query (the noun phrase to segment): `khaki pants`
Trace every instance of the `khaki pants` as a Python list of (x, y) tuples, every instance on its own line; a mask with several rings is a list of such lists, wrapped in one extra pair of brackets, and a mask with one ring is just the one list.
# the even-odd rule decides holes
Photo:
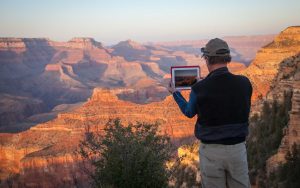
[(234, 145), (206, 144), (201, 144), (199, 154), (200, 152), (200, 166), (201, 176), (202, 188), (227, 188), (225, 187), (234, 188), (250, 188), (250, 183), (248, 173), (247, 153), (246, 151), (245, 142)]

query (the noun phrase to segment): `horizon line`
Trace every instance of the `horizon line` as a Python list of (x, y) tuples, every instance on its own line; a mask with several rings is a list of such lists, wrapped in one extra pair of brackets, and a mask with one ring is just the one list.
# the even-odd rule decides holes
[[(96, 37), (78, 36), (72, 37), (68, 40), (54, 40), (49, 37), (15, 37), (11, 36), (5, 37), (0, 36), (0, 39), (45, 39), (52, 42), (69, 42), (73, 40), (74, 39), (91, 39), (95, 41), (95, 42), (99, 42), (106, 45), (118, 44), (119, 42), (130, 41), (136, 42), (142, 44), (148, 44), (163, 43), (182, 42), (191, 42), (196, 41), (209, 40), (215, 37), (205, 37), (197, 39), (183, 39), (165, 40), (159, 40), (149, 41), (149, 40), (144, 42), (130, 38), (124, 40), (120, 40), (117, 42), (106, 44), (106, 42), (102, 42), (101, 40), (97, 40)], [(240, 37), (249, 37), (266, 36), (270, 36), (274, 35), (275, 36), (279, 34), (280, 33), (274, 34), (276, 33), (272, 33), (268, 34), (260, 34), (242, 35), (230, 35), (219, 37), (221, 38)]]

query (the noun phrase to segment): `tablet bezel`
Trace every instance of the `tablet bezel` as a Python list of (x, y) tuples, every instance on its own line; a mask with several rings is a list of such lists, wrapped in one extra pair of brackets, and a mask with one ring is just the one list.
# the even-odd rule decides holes
[(175, 76), (172, 76), (175, 74), (175, 70), (192, 70), (196, 69), (198, 70), (197, 73), (197, 77), (200, 78), (200, 66), (171, 66), (170, 70), (171, 74), (171, 80), (174, 85), (176, 89), (183, 90), (187, 90), (191, 89), (191, 86), (185, 87), (176, 87), (175, 84)]

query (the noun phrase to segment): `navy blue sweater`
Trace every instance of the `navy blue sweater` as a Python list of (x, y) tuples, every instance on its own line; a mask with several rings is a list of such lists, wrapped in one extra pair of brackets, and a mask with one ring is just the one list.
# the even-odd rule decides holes
[(226, 66), (213, 71), (204, 79), (193, 86), (190, 95), (190, 99), (188, 103), (179, 92), (175, 92), (173, 95), (182, 112), (188, 117), (198, 116), (195, 126), (195, 136), (204, 143), (221, 144), (236, 144), (244, 141), (248, 133), (248, 121), (251, 103), (252, 87), (248, 78), (243, 76), (231, 74), (228, 70)]

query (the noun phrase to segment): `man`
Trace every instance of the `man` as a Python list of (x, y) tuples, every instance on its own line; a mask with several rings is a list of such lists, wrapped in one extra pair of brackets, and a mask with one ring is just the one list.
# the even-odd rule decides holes
[(250, 187), (248, 172), (247, 155), (245, 144), (245, 140), (248, 133), (248, 121), (251, 103), (252, 87), (248, 78), (243, 76), (233, 74), (228, 71), (227, 64), (231, 61), (230, 50), (226, 42), (217, 38), (209, 41), (204, 48), (201, 49), (209, 72), (208, 76), (204, 79), (196, 83), (192, 88), (190, 94), (190, 98), (188, 102), (184, 99), (180, 92), (175, 89), (174, 84), (170, 81), (169, 89), (180, 108), (183, 114), (190, 118), (194, 117), (197, 113), (198, 118), (195, 127), (195, 135), (201, 142), (199, 156), (200, 154), (200, 166), (202, 187), (206, 188), (223, 187), (237, 188), (242, 187)]

